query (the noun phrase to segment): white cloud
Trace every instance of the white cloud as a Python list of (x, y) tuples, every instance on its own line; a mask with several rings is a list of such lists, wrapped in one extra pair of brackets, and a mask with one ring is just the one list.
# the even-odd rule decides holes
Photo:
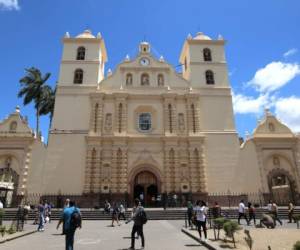
[(259, 97), (255, 98), (251, 96), (246, 96), (242, 94), (237, 94), (236, 96), (233, 92), (232, 94), (233, 98), (233, 108), (235, 113), (244, 114), (250, 113), (255, 114), (260, 114), (264, 108), (264, 107), (268, 106), (269, 102), (269, 98), (268, 94), (257, 96)]
[(263, 68), (259, 69), (255, 74), (255, 75), (252, 80), (246, 84), (255, 87), (258, 91), (263, 92), (268, 92), (273, 91), (280, 88), (285, 85), (294, 78), (298, 75), (300, 74), (300, 65), (296, 63), (284, 63), (279, 61), (277, 62), (272, 62), (268, 64)]
[(293, 48), (289, 50), (282, 55), (285, 57), (285, 58), (295, 54), (299, 51), (297, 50), (299, 49)]
[(6, 10), (19, 10), (20, 8), (18, 2), (18, 0), (0, 0), (0, 11), (1, 9)]
[(300, 132), (300, 99), (299, 97), (291, 96), (292, 97), (282, 98), (278, 99), (275, 104), (275, 115), (290, 128), (294, 131), (296, 132)]

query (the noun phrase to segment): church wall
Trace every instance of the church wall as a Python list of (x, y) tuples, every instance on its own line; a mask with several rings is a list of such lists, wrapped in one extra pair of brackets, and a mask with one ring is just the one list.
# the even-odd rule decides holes
[(57, 194), (59, 190), (65, 194), (75, 193), (73, 194), (81, 194), (83, 191), (83, 185), (85, 166), (86, 145), (85, 136), (84, 134), (52, 134), (49, 136), (49, 140), (44, 173), (43, 178), (43, 185), (45, 193), (52, 193)]
[[(95, 62), (86, 62), (85, 64), (81, 63), (82, 64), (76, 63), (78, 64), (70, 63), (62, 63), (60, 69), (59, 81), (59, 85), (68, 85), (72, 86), (74, 85), (73, 80), (74, 82), (74, 73), (76, 69), (82, 69), (83, 71), (83, 81), (82, 85), (95, 85), (96, 86), (98, 82), (97, 82), (99, 74), (99, 63)], [(81, 86), (81, 84), (76, 84), (80, 86)]]
[(247, 193), (253, 192), (258, 194), (259, 190), (263, 191), (262, 189), (260, 169), (259, 167), (257, 154), (256, 149), (256, 147), (252, 140), (247, 140), (241, 148), (240, 153), (239, 161), (235, 175), (234, 180), (235, 178), (236, 185), (239, 190), (239, 191)]
[(28, 172), (28, 176), (24, 176), (27, 180), (27, 192), (30, 193), (41, 193), (43, 189), (42, 178), (43, 180), (44, 172), (44, 168), (47, 149), (45, 145), (41, 141), (37, 140), (34, 140), (33, 144), (31, 145), (31, 149), (30, 166)]
[(235, 126), (233, 116), (232, 99), (228, 89), (228, 93), (223, 95), (214, 95), (214, 91), (210, 94), (207, 95), (203, 94), (199, 99), (199, 104), (200, 128), (204, 131), (216, 130), (219, 131), (235, 131)]
[(196, 43), (198, 44), (192, 44), (190, 45), (190, 49), (192, 52), (190, 55), (191, 62), (197, 62), (201, 61), (204, 62), (203, 55), (203, 49), (205, 48), (209, 48), (211, 51), (212, 58), (212, 62), (225, 62), (225, 56), (224, 47), (219, 45), (207, 44), (202, 44)]
[(240, 150), (237, 135), (236, 133), (229, 134), (215, 133), (217, 134), (206, 133), (204, 148), (205, 152), (206, 170), (207, 185), (207, 189), (208, 193), (220, 192), (223, 193), (227, 192), (228, 188), (231, 192), (233, 191), (237, 191), (235, 182), (234, 177), (237, 170), (237, 165), (238, 163)]
[(89, 130), (90, 112), (90, 101), (88, 95), (75, 95), (77, 94), (69, 95), (64, 95), (58, 93), (56, 97), (54, 117), (53, 118), (52, 129), (65, 130)]
[(99, 43), (75, 42), (77, 43), (65, 43), (65, 47), (64, 45), (62, 60), (65, 61), (72, 61), (76, 60), (77, 50), (78, 48), (82, 46), (86, 48), (85, 59), (85, 60), (92, 61), (99, 61), (99, 60), (101, 57), (101, 52)]

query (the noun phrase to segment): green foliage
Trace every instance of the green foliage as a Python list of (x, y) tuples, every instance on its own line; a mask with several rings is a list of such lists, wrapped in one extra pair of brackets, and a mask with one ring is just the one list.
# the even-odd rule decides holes
[(2, 236), (3, 238), (4, 236), (6, 231), (6, 227), (4, 226), (0, 226), (0, 233)]
[(5, 210), (4, 209), (0, 209), (0, 225), (2, 225), (2, 221), (5, 214)]
[(241, 229), (241, 228), (238, 224), (238, 223), (234, 221), (230, 221), (230, 220), (226, 222), (225, 222), (223, 226), (223, 228), (225, 232), (226, 236), (231, 237), (232, 237), (235, 232)]
[(230, 220), (223, 217), (220, 217), (213, 220), (213, 221), (216, 226), (222, 228), (225, 223), (229, 221)]
[(16, 233), (17, 229), (16, 231), (16, 226), (12, 224), (8, 230), (6, 231), (8, 234), (12, 234)]
[(294, 250), (300, 250), (300, 241), (298, 241), (294, 244), (293, 249)]
[(18, 97), (23, 97), (23, 104), (26, 105), (34, 101), (36, 111), (37, 121), (37, 135), (39, 132), (39, 115), (45, 115), (50, 113), (51, 118), (53, 113), (54, 105), (54, 97), (55, 93), (50, 86), (46, 85), (46, 81), (50, 78), (50, 73), (47, 73), (43, 76), (40, 70), (36, 68), (32, 67), (26, 70), (25, 68), (26, 74), (24, 77), (20, 79), (21, 88), (18, 93)]
[(293, 218), (296, 222), (299, 221), (300, 221), (300, 215), (294, 215)]

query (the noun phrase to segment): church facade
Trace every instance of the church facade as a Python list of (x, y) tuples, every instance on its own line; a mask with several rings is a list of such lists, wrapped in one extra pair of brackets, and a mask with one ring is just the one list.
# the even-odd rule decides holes
[(39, 167), (42, 171), (40, 189), (43, 194), (75, 194), (87, 197), (97, 194), (108, 194), (116, 200), (126, 195), (130, 200), (143, 194), (145, 201), (149, 204), (162, 194), (174, 194), (190, 196), (197, 198), (206, 198), (213, 193), (259, 193), (264, 197), (286, 197), (295, 201), (299, 197), (300, 185), (300, 138), (267, 111), (264, 118), (251, 136), (241, 143), (235, 127), (231, 93), (224, 48), (226, 41), (221, 37), (214, 40), (200, 32), (194, 37), (188, 36), (183, 45), (179, 60), (182, 67), (182, 73), (177, 73), (173, 67), (165, 61), (163, 57), (155, 58), (151, 53), (151, 45), (146, 42), (140, 43), (137, 56), (132, 59), (128, 56), (116, 67), (115, 71), (104, 74), (105, 64), (108, 58), (104, 41), (100, 34), (95, 36), (88, 29), (74, 38), (67, 33), (63, 39), (63, 51), (57, 88), (54, 115), (49, 135), (47, 151)]

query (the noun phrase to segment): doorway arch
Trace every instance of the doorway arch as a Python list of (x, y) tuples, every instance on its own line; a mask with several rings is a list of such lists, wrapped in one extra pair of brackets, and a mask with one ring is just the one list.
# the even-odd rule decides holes
[(284, 205), (288, 204), (289, 201), (296, 202), (296, 184), (289, 172), (283, 169), (277, 168), (269, 172), (268, 177), (268, 183), (270, 191), (272, 198), (276, 203), (280, 205)]
[(129, 182), (130, 186), (132, 201), (136, 198), (142, 199), (145, 206), (156, 206), (156, 200), (161, 191), (161, 181), (159, 171), (150, 166), (144, 167), (142, 167), (138, 168), (131, 172), (130, 177), (131, 175), (130, 184)]

